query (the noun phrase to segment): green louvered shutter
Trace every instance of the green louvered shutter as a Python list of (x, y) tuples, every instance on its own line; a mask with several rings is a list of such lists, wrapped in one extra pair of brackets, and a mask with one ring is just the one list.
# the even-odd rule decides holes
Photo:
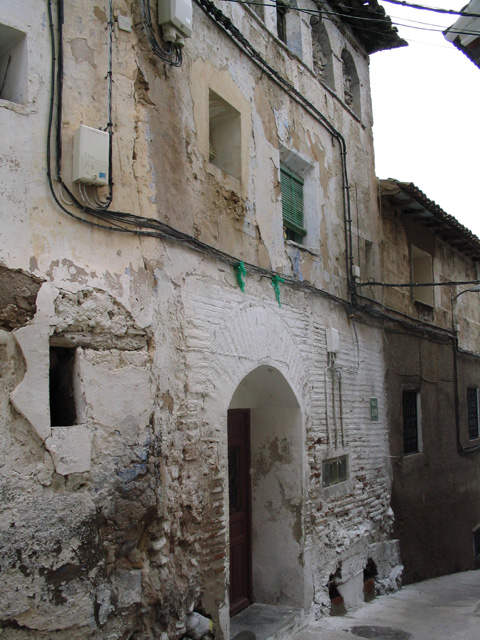
[(280, 168), (281, 180), (282, 208), (284, 226), (288, 229), (294, 232), (295, 236), (299, 236), (298, 240), (301, 241), (301, 238), (307, 234), (304, 228), (304, 220), (303, 209), (304, 205), (303, 198), (303, 180), (284, 166), (282, 164)]

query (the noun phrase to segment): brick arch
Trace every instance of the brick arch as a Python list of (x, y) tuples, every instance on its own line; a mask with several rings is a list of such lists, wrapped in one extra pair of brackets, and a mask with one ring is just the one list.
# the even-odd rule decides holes
[(278, 308), (246, 302), (225, 317), (223, 323), (217, 327), (212, 338), (210, 357), (212, 361), (208, 380), (205, 381), (209, 392), (208, 396), (214, 400), (220, 410), (226, 411), (231, 398), (241, 380), (258, 366), (264, 364), (270, 364), (279, 370), (290, 385), (301, 407), (306, 406), (308, 394), (306, 372), (307, 364), (302, 356), (298, 342), (282, 318)]

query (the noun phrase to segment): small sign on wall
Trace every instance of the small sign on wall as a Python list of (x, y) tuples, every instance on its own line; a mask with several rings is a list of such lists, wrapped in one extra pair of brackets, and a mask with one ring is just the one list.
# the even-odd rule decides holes
[(378, 399), (374, 397), (373, 397), (371, 398), (370, 399), (370, 420), (373, 421), (378, 421)]

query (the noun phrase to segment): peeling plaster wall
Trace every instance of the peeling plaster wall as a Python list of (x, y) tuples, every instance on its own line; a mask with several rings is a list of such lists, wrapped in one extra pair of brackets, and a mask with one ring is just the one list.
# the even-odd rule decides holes
[[(19, 106), (0, 100), (0, 123), (4, 152), (0, 161), (1, 277), (12, 283), (13, 295), (0, 295), (2, 383), (0, 394), (2, 457), (0, 479), (5, 507), (0, 518), (3, 555), (0, 584), (1, 628), (14, 640), (30, 638), (67, 640), (136, 637), (181, 638), (187, 613), (194, 607), (214, 617), (218, 638), (229, 638), (228, 551), (227, 410), (243, 378), (267, 363), (283, 375), (298, 403), (294, 419), (285, 421), (285, 434), (295, 425), (295, 459), (302, 471), (283, 462), (276, 479), (287, 493), (286, 514), (292, 518), (290, 554), (299, 556), (293, 601), (320, 614), (329, 608), (327, 581), (341, 564), (344, 584), (352, 586), (370, 556), (379, 568), (378, 589), (394, 589), (399, 572), (398, 550), (391, 540), (390, 481), (387, 453), (383, 356), (379, 330), (347, 317), (343, 307), (323, 297), (282, 286), (280, 308), (269, 280), (249, 274), (245, 295), (240, 292), (232, 268), (205, 255), (169, 241), (109, 232), (80, 223), (59, 211), (47, 189), (45, 149), (50, 95), (50, 45), (46, 3), (12, 1), (0, 9), (0, 21), (28, 34), (28, 104)], [(114, 209), (161, 220), (243, 260), (308, 281), (331, 294), (346, 297), (345, 242), (339, 145), (319, 124), (267, 77), (194, 5), (194, 37), (186, 43), (182, 68), (169, 69), (154, 58), (139, 26), (127, 33), (115, 26), (113, 52), (113, 143)], [(348, 36), (330, 28), (337, 64), (345, 46), (353, 56), (362, 86), (360, 116), (353, 114), (340, 96), (319, 83), (310, 66), (307, 23), (299, 25), (304, 62), (272, 37), (248, 9), (233, 5), (223, 8), (267, 60), (327, 116), (347, 140), (350, 178), (355, 187), (354, 234), (373, 242), (377, 228), (367, 58)], [(101, 129), (107, 120), (107, 3), (66, 0), (64, 25), (63, 178), (69, 184), (73, 133), (81, 123)], [(208, 91), (210, 87), (241, 113), (241, 181), (208, 162)], [(303, 247), (284, 241), (279, 184), (279, 162), (285, 155), (300, 158), (314, 179), (308, 189), (307, 236)], [(73, 425), (51, 425), (49, 394), (50, 347), (75, 349), (74, 396), (78, 417)], [(337, 487), (322, 488), (322, 460), (343, 453), (349, 455), (349, 479)], [(328, 380), (325, 328), (337, 327), (341, 340), (336, 381)], [(115, 0), (113, 13), (140, 22), (138, 2)], [(339, 373), (342, 372), (344, 440), (335, 447), (334, 432), (340, 432)], [(379, 398), (379, 420), (369, 422), (369, 397)], [(263, 591), (282, 592), (278, 576), (268, 576)], [(257, 494), (260, 503), (273, 488), (271, 484)], [(254, 421), (265, 415), (265, 406), (257, 406)]]

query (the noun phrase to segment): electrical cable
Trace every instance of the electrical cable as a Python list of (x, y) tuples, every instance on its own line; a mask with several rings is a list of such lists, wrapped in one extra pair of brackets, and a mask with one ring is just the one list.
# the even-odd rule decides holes
[(194, 0), (197, 5), (210, 17), (236, 42), (237, 46), (247, 54), (267, 76), (277, 84), (295, 101), (299, 104), (331, 134), (339, 142), (342, 176), (345, 241), (346, 249), (345, 256), (346, 262), (347, 286), (351, 300), (355, 301), (355, 290), (352, 273), (354, 260), (353, 255), (352, 224), (350, 198), (346, 157), (347, 153), (346, 142), (342, 135), (322, 113), (302, 94), (288, 81), (275, 70), (257, 51), (227, 16), (210, 0)]
[(428, 11), (442, 14), (457, 15), (463, 17), (467, 17), (480, 18), (480, 14), (474, 13), (466, 12), (462, 10), (457, 11), (457, 10), (437, 8), (427, 6), (413, 3), (407, 2), (403, 0), (385, 0), (383, 1), (393, 4), (415, 9)]
[(154, 54), (167, 64), (176, 67), (180, 67), (183, 61), (182, 46), (176, 44), (172, 44), (165, 50), (159, 43), (155, 35), (151, 17), (150, 4), (150, 0), (142, 0), (140, 1), (143, 20), (143, 26), (151, 47)]
[[(159, 221), (124, 212), (105, 210), (100, 215), (99, 211), (80, 206), (81, 212), (100, 219), (101, 223), (78, 215), (66, 208), (59, 199), (55, 191), (51, 169), (51, 153), (53, 122), (55, 109), (56, 77), (62, 78), (62, 70), (56, 71), (57, 62), (54, 25), (52, 11), (52, 0), (48, 0), (49, 27), (52, 45), (50, 105), (47, 132), (47, 177), (51, 193), (57, 205), (65, 214), (78, 221), (101, 230), (132, 234), (141, 237), (148, 237), (178, 242), (185, 246), (211, 256), (233, 267), (239, 263), (239, 259)], [(416, 319), (408, 320), (392, 316), (386, 313), (360, 305), (353, 299), (353, 306), (345, 300), (314, 285), (257, 265), (243, 262), (245, 270), (269, 279), (280, 275), (286, 284), (297, 290), (321, 296), (339, 304), (351, 315), (354, 309), (359, 313), (364, 313), (369, 316), (393, 322), (410, 329), (434, 335), (451, 335), (449, 331), (434, 327)], [(342, 175), (344, 182), (345, 207), (349, 206), (349, 191), (348, 180), (345, 184), (346, 160), (346, 150), (344, 139), (320, 112), (263, 60), (252, 48), (258, 58), (254, 61), (270, 73), (271, 78), (290, 92), (292, 97), (317, 119), (323, 123), (332, 135), (338, 134), (341, 145)], [(229, 27), (229, 20), (207, 0), (208, 4), (225, 20)], [(352, 230), (346, 224), (346, 234)], [(196, 0), (199, 5), (201, 0)], [(250, 48), (249, 42), (245, 41)], [(229, 32), (221, 25), (224, 30)]]
[[(432, 23), (424, 23), (406, 18), (394, 18), (391, 16), (385, 16), (382, 18), (377, 18), (369, 16), (359, 16), (346, 13), (341, 13), (319, 9), (318, 10), (289, 6), (288, 11), (302, 13), (313, 16), (317, 16), (326, 20), (332, 20), (332, 17), (341, 18), (348, 18), (348, 20), (356, 20), (365, 22), (386, 24), (398, 27), (407, 28), (435, 33), (443, 33), (445, 29), (444, 26)], [(262, 2), (258, 2), (251, 0), (223, 0), (221, 1), (237, 4), (276, 8), (277, 4)], [(459, 30), (449, 29), (449, 33), (468, 35), (480, 35), (480, 31), (464, 29)], [(372, 29), (365, 28), (358, 25), (353, 25), (356, 31), (381, 35), (382, 32)], [(409, 25), (395, 20), (404, 20), (408, 22), (418, 22), (421, 26)], [(369, 11), (365, 10), (366, 14)]]
[[(63, 58), (63, 35), (64, 13), (64, 0), (56, 0), (57, 14), (58, 45), (56, 44), (55, 33), (53, 25), (52, 0), (48, 0), (48, 11), (53, 54), (55, 63), (55, 52), (58, 56), (58, 63), (56, 67), (57, 106), (56, 111), (56, 135), (55, 139), (56, 159), (56, 180), (69, 197), (75, 206), (85, 212), (98, 213), (107, 210), (113, 198), (112, 153), (112, 126), (111, 119), (113, 98), (111, 89), (112, 79), (112, 56), (109, 54), (109, 67), (107, 75), (109, 79), (108, 104), (107, 108), (108, 114), (107, 130), (109, 131), (109, 191), (105, 205), (97, 207), (80, 202), (63, 180), (61, 172), (62, 158), (62, 115), (64, 67)], [(113, 28), (113, 0), (109, 0), (110, 12), (109, 27), (110, 33)], [(52, 89), (55, 95), (55, 85), (52, 77)], [(109, 41), (109, 49), (112, 45), (111, 35)], [(50, 117), (53, 123), (53, 111), (51, 111)]]
[(378, 286), (383, 287), (393, 287), (397, 288), (406, 287), (415, 287), (438, 286), (468, 285), (473, 285), (480, 284), (480, 280), (472, 280), (468, 281), (456, 281), (434, 282), (417, 283), (413, 282), (405, 283), (390, 283), (378, 282), (376, 281), (356, 283), (356, 287)]

